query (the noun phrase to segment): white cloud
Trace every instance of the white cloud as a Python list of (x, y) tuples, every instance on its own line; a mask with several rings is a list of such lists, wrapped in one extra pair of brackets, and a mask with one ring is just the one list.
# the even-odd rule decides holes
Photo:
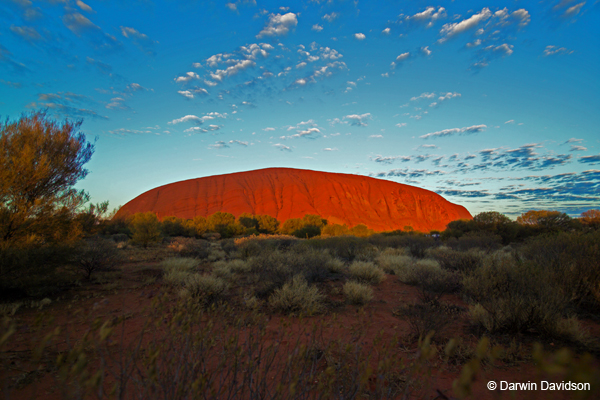
[(206, 133), (207, 131), (206, 129), (199, 127), (191, 127), (184, 130), (185, 133)]
[(420, 138), (425, 139), (439, 137), (450, 136), (456, 134), (470, 134), (480, 132), (486, 129), (488, 126), (481, 124), (483, 125), (476, 125), (468, 127), (447, 129), (440, 131), (429, 133), (425, 135), (420, 136)]
[(429, 99), (435, 97), (436, 94), (433, 92), (431, 93), (425, 92), (420, 95), (415, 97), (413, 97), (409, 100), (414, 101), (415, 101), (426, 98)]
[(407, 123), (399, 123), (394, 126), (398, 127), (402, 127), (407, 126)]
[(278, 144), (274, 144), (273, 147), (275, 147), (282, 151), (287, 151), (291, 152), (292, 151), (290, 147), (280, 143), (276, 143)]
[(321, 32), (323, 29), (323, 27), (318, 24), (314, 24), (311, 29), (314, 31)]
[(93, 13), (94, 11), (91, 7), (80, 0), (76, 0), (78, 1), (76, 3), (79, 8), (84, 11)]
[(329, 22), (331, 22), (336, 19), (339, 15), (339, 14), (333, 12), (329, 14), (326, 14), (321, 18), (328, 21)]
[(512, 119), (507, 121), (503, 124), (513, 124), (516, 122), (514, 121), (516, 120)]
[(188, 90), (184, 91), (178, 91), (178, 93), (187, 98), (191, 99), (195, 98), (194, 97), (193, 93)]
[(187, 72), (186, 75), (178, 77), (174, 80), (178, 83), (183, 82), (185, 83), (190, 81), (194, 79), (198, 79), (200, 78), (199, 75), (194, 72)]
[(585, 1), (580, 3), (579, 3), (571, 7), (570, 7), (565, 11), (564, 16), (570, 17), (578, 14), (583, 6), (584, 6), (586, 2)]
[(570, 151), (584, 151), (588, 150), (585, 146), (577, 145), (571, 145), (569, 152)]
[(383, 138), (383, 135), (379, 134), (375, 135), (370, 135), (369, 138), (380, 139), (378, 138)]
[(269, 16), (269, 20), (267, 24), (263, 29), (256, 37), (259, 38), (266, 36), (277, 36), (286, 35), (289, 31), (291, 29), (297, 26), (297, 22), (298, 23), (296, 14), (292, 13), (287, 13), (282, 15), (280, 14), (272, 14)]
[(343, 117), (344, 120), (349, 120), (351, 125), (360, 126), (366, 126), (368, 125), (366, 121), (372, 118), (370, 113), (366, 113), (361, 115), (354, 114)]
[(237, 11), (237, 5), (233, 3), (226, 3), (226, 5), (224, 5), (232, 11)]
[(528, 11), (524, 9), (518, 9), (511, 14), (515, 19), (519, 20), (519, 26), (524, 26), (528, 25), (531, 19), (530, 15)]
[(338, 151), (338, 149), (336, 148), (324, 148), (323, 151), (331, 152), (334, 151)]
[(397, 55), (396, 62), (401, 62), (409, 58), (410, 57), (410, 53), (408, 52), (404, 53), (403, 53), (398, 56)]
[(389, 35), (391, 33), (391, 29), (388, 27), (389, 28), (385, 28), (382, 32), (382, 34)]
[(362, 33), (355, 33), (354, 36), (357, 40), (363, 40), (367, 37)]
[(445, 9), (441, 6), (436, 12), (435, 7), (427, 7), (423, 12), (417, 13), (412, 16), (407, 16), (405, 19), (408, 21), (413, 21), (417, 22), (426, 23), (428, 28), (432, 26), (438, 19), (445, 18), (446, 14)]
[(197, 116), (193, 115), (187, 115), (178, 119), (175, 119), (167, 123), (170, 124), (177, 124), (185, 122), (193, 122), (201, 124), (203, 121), (203, 119)]
[(462, 22), (445, 24), (440, 31), (440, 35), (443, 37), (438, 41), (441, 43), (456, 35), (473, 28), (479, 24), (479, 23), (488, 19), (493, 15), (488, 8), (483, 8), (479, 13), (475, 14), (468, 18), (461, 21)]
[(426, 46), (421, 48), (421, 52), (426, 56), (428, 56), (432, 54), (432, 52), (433, 51), (429, 50), (428, 46)]
[(267, 127), (267, 128), (262, 129), (267, 132), (270, 131), (275, 131), (275, 128), (271, 127)]
[(506, 55), (511, 55), (513, 52), (512, 48), (515, 46), (505, 43), (504, 44), (496, 46), (491, 45), (484, 48), (484, 50), (485, 50), (491, 51), (499, 53), (503, 53)]

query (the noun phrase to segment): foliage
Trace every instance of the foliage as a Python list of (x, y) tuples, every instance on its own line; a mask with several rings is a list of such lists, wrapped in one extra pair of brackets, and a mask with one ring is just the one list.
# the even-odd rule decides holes
[(351, 278), (352, 279), (360, 282), (372, 284), (378, 284), (382, 282), (385, 278), (385, 274), (383, 270), (377, 266), (372, 262), (359, 261), (355, 261), (350, 264), (348, 271)]
[(233, 214), (224, 212), (216, 212), (207, 218), (207, 231), (217, 232), (224, 238), (229, 238), (238, 235), (242, 234), (244, 231), (244, 227), (239, 223), (235, 220), (235, 216)]
[(184, 290), (180, 293), (184, 296), (189, 296), (200, 301), (202, 304), (206, 305), (211, 304), (222, 298), (229, 286), (226, 281), (219, 277), (209, 275), (191, 274), (184, 280)]
[(83, 241), (77, 245), (74, 249), (72, 257), (73, 262), (84, 272), (86, 279), (90, 279), (93, 272), (110, 269), (118, 262), (120, 258), (114, 241), (97, 237)]
[(146, 213), (137, 213), (132, 216), (130, 224), (132, 233), (132, 242), (142, 245), (145, 249), (150, 244), (159, 242), (162, 238), (160, 228), (160, 223), (156, 215), (150, 211)]
[(44, 112), (33, 112), (24, 115), (17, 121), (8, 121), (0, 124), (0, 240), (6, 242), (18, 242), (33, 234), (42, 235), (44, 240), (52, 242), (55, 238), (52, 227), (64, 218), (54, 218), (59, 215), (72, 217), (76, 210), (90, 198), (84, 191), (77, 191), (72, 187), (89, 172), (83, 167), (90, 159), (94, 151), (94, 145), (88, 142), (84, 134), (79, 131), (82, 121), (60, 123), (52, 119)]
[(600, 231), (592, 231), (588, 233), (581, 233), (575, 232), (571, 233), (563, 232), (553, 235), (548, 235), (532, 238), (522, 247), (521, 252), (525, 258), (544, 268), (550, 274), (555, 277), (555, 284), (560, 292), (565, 293), (570, 304), (577, 310), (587, 310), (596, 314), (600, 309)]
[(344, 285), (342, 290), (347, 300), (350, 304), (359, 305), (363, 305), (367, 303), (373, 299), (373, 291), (371, 287), (367, 284), (362, 283), (353, 281), (347, 281)]
[(522, 225), (546, 232), (554, 232), (567, 230), (573, 227), (573, 220), (566, 214), (558, 211), (538, 210), (530, 210), (518, 217), (517, 222)]
[(309, 285), (305, 278), (301, 275), (295, 275), (291, 281), (284, 284), (280, 289), (276, 289), (270, 299), (270, 304), (277, 310), (286, 313), (299, 312), (304, 314), (311, 315), (320, 312), (323, 308), (322, 304), (323, 296), (316, 287)]
[(591, 209), (586, 211), (581, 214), (580, 219), (581, 223), (585, 226), (594, 229), (600, 229), (600, 209)]

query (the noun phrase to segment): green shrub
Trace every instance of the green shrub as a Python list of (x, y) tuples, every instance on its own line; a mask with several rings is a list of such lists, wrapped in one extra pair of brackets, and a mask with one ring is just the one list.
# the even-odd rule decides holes
[(373, 290), (369, 285), (357, 282), (351, 281), (347, 281), (343, 287), (343, 292), (346, 297), (347, 301), (351, 304), (358, 305), (363, 305), (367, 303), (372, 300), (373, 296)]
[(211, 245), (208, 241), (199, 239), (182, 237), (176, 237), (170, 240), (169, 248), (170, 248), (178, 252), (181, 257), (188, 257), (200, 259), (207, 259), (210, 253), (210, 249)]
[(162, 239), (160, 228), (160, 223), (156, 215), (150, 211), (146, 213), (138, 213), (133, 215), (131, 219), (130, 225), (132, 233), (132, 242), (141, 245), (145, 248), (150, 244), (160, 242)]
[(373, 284), (377, 284), (381, 282), (385, 279), (385, 274), (383, 270), (375, 265), (373, 262), (358, 261), (354, 261), (349, 267), (348, 271), (351, 278), (360, 282), (368, 283)]
[(357, 258), (369, 258), (374, 259), (376, 248), (365, 239), (352, 236), (340, 236), (338, 237), (331, 237), (315, 239), (305, 242), (305, 245), (317, 249), (328, 250), (331, 255), (337, 258), (350, 262), (354, 261)]
[(325, 266), (329, 272), (334, 273), (341, 273), (346, 270), (345, 263), (339, 259), (335, 258), (331, 258), (326, 264)]
[(316, 287), (310, 286), (306, 280), (302, 275), (295, 275), (291, 281), (286, 283), (280, 288), (275, 290), (273, 294), (270, 298), (270, 304), (277, 310), (285, 313), (298, 312), (310, 315), (320, 312), (323, 308), (322, 302), (323, 296)]
[(189, 271), (183, 270), (178, 270), (174, 269), (167, 272), (163, 275), (163, 280), (167, 285), (174, 286), (184, 286), (185, 282), (193, 273)]

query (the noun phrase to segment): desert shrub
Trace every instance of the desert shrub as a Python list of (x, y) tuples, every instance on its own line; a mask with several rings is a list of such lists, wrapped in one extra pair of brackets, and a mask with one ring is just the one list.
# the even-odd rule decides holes
[(165, 272), (176, 271), (192, 272), (199, 264), (198, 260), (193, 258), (179, 257), (172, 257), (163, 260), (160, 264), (160, 266)]
[(436, 302), (429, 302), (425, 303), (420, 303), (405, 305), (394, 311), (394, 315), (408, 321), (413, 336), (422, 338), (433, 332), (439, 335), (443, 332), (444, 327), (451, 321), (452, 315), (443, 304)]
[(343, 292), (346, 297), (347, 301), (351, 304), (358, 305), (363, 305), (367, 303), (372, 300), (373, 296), (373, 290), (369, 285), (358, 282), (351, 281), (347, 281), (343, 287)]
[(117, 234), (112, 234), (110, 235), (110, 239), (112, 240), (116, 243), (122, 242), (126, 242), (129, 240), (129, 236), (127, 234), (123, 233), (115, 233)]
[(133, 215), (131, 219), (130, 225), (132, 233), (132, 242), (141, 245), (145, 248), (150, 244), (158, 242), (162, 240), (160, 228), (160, 223), (156, 215), (150, 211), (146, 213), (138, 213)]
[(421, 268), (439, 268), (439, 264), (434, 260), (428, 259), (420, 260), (416, 260), (411, 257), (409, 258), (404, 257), (398, 259), (399, 263), (394, 266), (394, 272), (398, 277), (400, 281), (407, 284), (414, 285), (418, 283), (418, 279), (416, 276), (416, 271)]
[(376, 250), (366, 239), (350, 236), (342, 236), (338, 237), (331, 237), (315, 239), (306, 242), (305, 245), (318, 249), (326, 249), (333, 256), (349, 262), (353, 261), (357, 258), (363, 258), (374, 257)]
[(467, 251), (471, 249), (478, 248), (488, 252), (496, 250), (502, 247), (502, 237), (486, 231), (475, 231), (467, 233), (455, 240), (447, 240), (445, 244), (455, 250), (460, 251)]
[(235, 254), (238, 250), (238, 248), (233, 239), (225, 239), (220, 241), (221, 247), (226, 253), (229, 257)]
[(600, 230), (589, 233), (570, 233), (564, 232), (554, 235), (542, 236), (530, 239), (520, 251), (524, 258), (542, 266), (553, 274), (560, 290), (564, 292), (573, 306), (582, 311), (597, 312), (600, 308)]
[(387, 273), (391, 274), (395, 274), (397, 269), (402, 267), (413, 263), (413, 257), (401, 254), (393, 254), (390, 252), (385, 253), (381, 253), (376, 259), (377, 264)]
[(245, 274), (249, 272), (251, 268), (248, 262), (239, 259), (236, 259), (229, 261), (227, 265), (233, 273), (240, 274)]
[(171, 286), (183, 286), (188, 277), (192, 275), (193, 272), (182, 270), (171, 270), (164, 273), (163, 278), (163, 282)]
[(345, 269), (345, 264), (342, 260), (335, 258), (331, 258), (326, 264), (325, 266), (329, 272), (334, 273), (341, 273), (346, 270)]
[(568, 299), (557, 284), (556, 279), (552, 272), (532, 262), (520, 262), (513, 257), (500, 256), (495, 254), (485, 258), (483, 266), (473, 271), (463, 279), (463, 292), (474, 304), (471, 314), (475, 322), (491, 332), (525, 332), (531, 329), (552, 336), (558, 335), (558, 323), (567, 313)]
[(474, 249), (467, 251), (456, 251), (444, 246), (445, 247), (432, 248), (427, 251), (427, 256), (437, 261), (440, 265), (443, 268), (450, 271), (469, 272), (479, 267), (482, 261), (483, 255)]
[(381, 282), (385, 279), (385, 274), (383, 270), (377, 266), (372, 262), (358, 261), (354, 261), (349, 267), (348, 271), (351, 279), (361, 282), (373, 284), (377, 284)]
[(240, 256), (245, 259), (252, 257), (258, 256), (262, 254), (276, 250), (286, 251), (299, 242), (297, 237), (285, 235), (260, 235), (256, 236), (252, 236), (235, 239), (234, 242), (238, 248), (240, 253)]
[(57, 244), (44, 245), (32, 244), (24, 244), (16, 246), (6, 246), (0, 245), (0, 299), (16, 299), (29, 296), (40, 297), (50, 296), (59, 292), (63, 287), (71, 284), (80, 277), (79, 273), (74, 273), (64, 268), (70, 264), (73, 247), (68, 244)]
[(424, 258), (426, 254), (426, 250), (430, 248), (438, 245), (438, 243), (435, 239), (431, 237), (418, 234), (406, 234), (408, 235), (393, 236), (389, 236), (387, 240), (391, 242), (393, 239), (393, 246), (388, 247), (402, 248), (406, 248), (412, 257), (419, 258)]
[(438, 302), (441, 296), (444, 294), (457, 292), (460, 288), (461, 284), (461, 277), (459, 273), (451, 272), (442, 268), (434, 263), (424, 262), (428, 260), (419, 260), (414, 266), (410, 279), (412, 283), (417, 285), (419, 289), (419, 298), (425, 303)]
[(212, 274), (216, 277), (221, 278), (225, 280), (229, 280), (232, 279), (233, 273), (233, 272), (230, 267), (228, 262), (224, 261), (218, 261), (212, 264)]
[(208, 261), (213, 262), (224, 259), (227, 257), (227, 253), (220, 248), (214, 246), (209, 248), (209, 250)]
[(184, 296), (188, 296), (196, 299), (205, 304), (211, 304), (221, 299), (228, 288), (227, 282), (222, 278), (211, 275), (190, 274), (184, 281), (184, 288), (181, 293)]
[(119, 261), (120, 257), (115, 242), (109, 239), (97, 238), (93, 238), (81, 242), (75, 246), (72, 255), (72, 261), (84, 274), (86, 279), (90, 279), (93, 272), (112, 268)]
[(205, 259), (209, 257), (211, 244), (205, 240), (191, 238), (181, 237), (175, 237), (170, 240), (169, 247), (179, 253), (180, 257), (187, 257), (201, 259)]
[(297, 237), (300, 238), (306, 238), (306, 239), (321, 235), (321, 228), (320, 226), (308, 225), (303, 226), (303, 227), (292, 232), (292, 235)]
[(292, 280), (286, 283), (280, 288), (275, 290), (273, 294), (270, 298), (270, 304), (277, 310), (286, 313), (299, 312), (310, 315), (320, 312), (323, 308), (322, 304), (323, 296), (315, 286), (310, 286), (306, 280), (302, 275), (295, 275)]

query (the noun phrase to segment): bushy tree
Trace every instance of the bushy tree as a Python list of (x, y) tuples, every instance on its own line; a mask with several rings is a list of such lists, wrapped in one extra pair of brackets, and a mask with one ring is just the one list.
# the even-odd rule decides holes
[(140, 244), (146, 247), (151, 243), (155, 243), (161, 240), (160, 222), (155, 214), (151, 212), (147, 212), (145, 213), (137, 213), (132, 216), (130, 224), (133, 235), (132, 238), (133, 242)]
[(297, 218), (290, 218), (283, 223), (279, 229), (280, 233), (289, 235), (298, 230), (302, 228), (304, 225), (301, 219)]
[(275, 234), (278, 230), (280, 224), (277, 219), (269, 215), (257, 215), (256, 218), (258, 222), (258, 231), (262, 233)]
[(518, 217), (517, 222), (521, 225), (544, 231), (562, 231), (567, 230), (573, 227), (573, 220), (566, 214), (558, 211), (540, 210), (530, 210)]
[[(94, 145), (88, 142), (84, 134), (79, 129), (83, 121), (70, 121), (58, 122), (50, 117), (44, 112), (34, 112), (24, 115), (17, 121), (0, 122), (0, 242), (15, 242), (33, 234), (42, 234), (53, 230), (49, 227), (59, 214), (65, 215), (72, 214), (90, 198), (84, 191), (77, 191), (72, 187), (87, 175), (88, 170), (83, 167), (90, 159), (94, 151)], [(52, 237), (44, 237), (43, 240), (52, 240)]]
[(580, 220), (583, 225), (594, 229), (599, 229), (600, 227), (600, 209), (591, 209), (582, 213), (580, 217)]

